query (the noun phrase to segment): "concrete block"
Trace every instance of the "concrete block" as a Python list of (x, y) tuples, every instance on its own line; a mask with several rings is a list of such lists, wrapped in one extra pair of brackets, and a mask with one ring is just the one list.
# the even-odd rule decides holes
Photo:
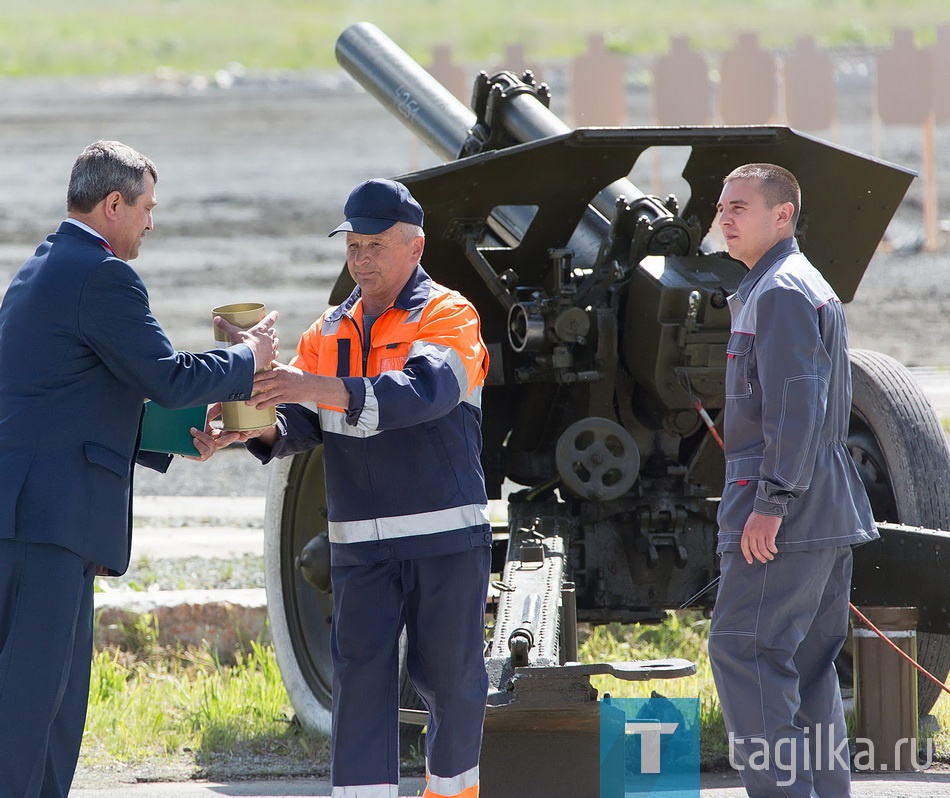
[(156, 618), (158, 629), (158, 645), (198, 647), (207, 642), (224, 662), (233, 662), (236, 653), (249, 651), (251, 641), (270, 643), (270, 632), (267, 620), (265, 591), (261, 589), (230, 590), (198, 590), (100, 593), (95, 596), (96, 627), (95, 632), (95, 647), (124, 646), (128, 644), (128, 634), (122, 629), (133, 626), (139, 617), (151, 613)]

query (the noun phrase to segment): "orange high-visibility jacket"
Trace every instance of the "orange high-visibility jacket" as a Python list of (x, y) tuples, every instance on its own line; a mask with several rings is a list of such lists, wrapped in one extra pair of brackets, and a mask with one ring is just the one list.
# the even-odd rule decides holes
[(313, 373), (342, 378), (352, 397), (348, 408), (289, 405), (279, 407), (281, 435), (270, 456), (288, 455), (323, 442), (332, 558), (335, 565), (358, 564), (386, 559), (450, 553), (491, 543), (486, 493), (481, 465), (481, 392), (489, 364), (476, 309), (458, 293), (437, 283), (419, 266), (394, 303), (372, 323), (369, 348), (364, 352), (363, 305), (358, 287), (344, 303), (327, 311), (301, 338), (293, 365)]

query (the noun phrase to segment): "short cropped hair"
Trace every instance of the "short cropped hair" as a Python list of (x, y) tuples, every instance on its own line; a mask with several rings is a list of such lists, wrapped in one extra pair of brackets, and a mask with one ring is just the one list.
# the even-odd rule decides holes
[(777, 165), (766, 163), (753, 163), (741, 166), (735, 169), (724, 178), (724, 184), (737, 179), (749, 179), (758, 181), (765, 200), (770, 208), (782, 203), (789, 202), (793, 204), (794, 211), (792, 222), (797, 223), (801, 207), (801, 190), (798, 181), (790, 171)]
[(72, 168), (67, 194), (67, 211), (89, 213), (113, 191), (118, 191), (127, 205), (134, 205), (146, 188), (145, 174), (149, 173), (157, 184), (158, 178), (156, 167), (150, 159), (128, 146), (116, 141), (99, 140), (87, 146), (77, 159)]

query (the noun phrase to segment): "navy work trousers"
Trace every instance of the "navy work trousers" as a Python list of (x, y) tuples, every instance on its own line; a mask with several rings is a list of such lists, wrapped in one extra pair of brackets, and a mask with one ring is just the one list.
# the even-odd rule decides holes
[(740, 552), (724, 553), (721, 562), (721, 579), (710, 630), (709, 655), (730, 741), (730, 756), (751, 798), (847, 798), (850, 794), (850, 763), (844, 714), (834, 661), (847, 637), (852, 558), (850, 546), (795, 552), (779, 552), (771, 562), (747, 564)]
[(399, 637), (405, 627), (407, 639), (406, 665), (410, 679), (429, 710), (426, 741), (427, 769), (433, 775), (452, 778), (471, 771), (477, 773), (488, 684), (484, 660), (484, 623), (491, 554), (486, 545), (454, 554), (401, 561), (391, 560), (367, 565), (332, 567), (333, 607), (331, 650), (333, 669), (332, 755), (331, 780), (333, 787), (398, 784)]
[(64, 798), (68, 793), (78, 759), (87, 708), (92, 644), (94, 565), (59, 546), (0, 539), (0, 795), (21, 798)]

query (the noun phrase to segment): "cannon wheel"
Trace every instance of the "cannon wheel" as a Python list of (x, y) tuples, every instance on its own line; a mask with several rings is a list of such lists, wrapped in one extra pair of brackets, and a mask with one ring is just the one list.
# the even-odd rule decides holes
[[(268, 613), (277, 662), (292, 705), (303, 727), (313, 733), (330, 735), (332, 698), (332, 666), (330, 656), (330, 622), (332, 615), (332, 594), (323, 594), (307, 582), (295, 565), (295, 560), (304, 546), (315, 536), (327, 533), (327, 510), (322, 447), (277, 461), (270, 479), (266, 504), (264, 563)], [(403, 669), (400, 678), (400, 707), (422, 710), (423, 704)], [(404, 751), (410, 745), (417, 746), (421, 727), (405, 725), (401, 727), (401, 743)], [(401, 663), (405, 662), (405, 634), (400, 642)]]
[[(851, 350), (853, 398), (848, 445), (866, 487), (875, 519), (939, 529), (950, 529), (950, 493), (947, 482), (950, 471), (950, 454), (942, 428), (934, 410), (908, 370), (897, 361), (881, 353), (865, 350)], [(920, 632), (917, 637), (919, 663), (943, 682), (950, 671), (950, 636)], [(940, 695), (940, 688), (922, 676), (918, 679), (918, 708), (921, 715), (928, 713)], [(850, 655), (844, 651), (844, 670), (850, 672)]]

